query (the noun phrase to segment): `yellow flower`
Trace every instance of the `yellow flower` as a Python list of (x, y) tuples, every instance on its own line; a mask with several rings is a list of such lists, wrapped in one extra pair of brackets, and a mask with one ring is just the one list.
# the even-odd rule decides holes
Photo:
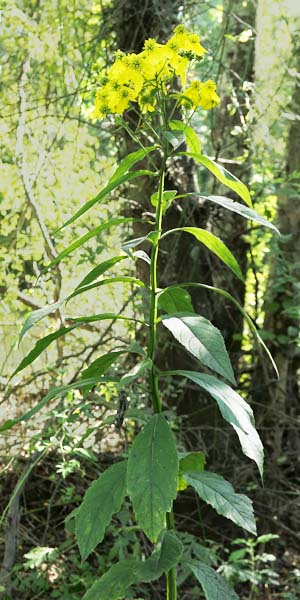
[(111, 79), (117, 80), (120, 84), (127, 84), (132, 87), (137, 95), (139, 93), (143, 85), (144, 79), (142, 73), (142, 61), (138, 62), (135, 57), (138, 55), (118, 55), (116, 61), (112, 66), (109, 71), (108, 76)]
[(178, 25), (174, 30), (174, 35), (170, 39), (167, 44), (171, 48), (177, 52), (183, 52), (192, 53), (195, 57), (200, 58), (203, 54), (207, 52), (205, 48), (200, 44), (200, 39), (198, 35), (193, 33), (189, 33), (184, 25)]
[(170, 70), (168, 64), (169, 60), (172, 55), (169, 49), (165, 45), (159, 44), (154, 40), (150, 39), (145, 42), (144, 50), (141, 54), (143, 62), (143, 74), (146, 80), (155, 80), (160, 82), (170, 77)]
[(203, 83), (199, 81), (192, 82), (191, 86), (184, 91), (184, 97), (181, 103), (188, 108), (195, 110), (199, 105), (204, 109), (208, 110), (216, 106), (220, 103), (220, 99), (216, 92), (216, 84), (211, 79)]

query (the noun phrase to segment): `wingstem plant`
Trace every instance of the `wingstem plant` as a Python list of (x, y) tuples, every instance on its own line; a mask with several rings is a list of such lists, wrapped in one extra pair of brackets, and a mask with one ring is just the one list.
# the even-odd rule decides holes
[[(95, 97), (95, 117), (101, 119), (113, 114), (140, 147), (123, 159), (105, 188), (95, 197), (78, 210), (61, 228), (68, 226), (101, 202), (120, 185), (141, 176), (158, 178), (157, 192), (152, 195), (151, 202), (155, 209), (155, 227), (146, 237), (127, 241), (123, 247), (125, 252), (98, 265), (79, 283), (69, 297), (30, 314), (22, 329), (21, 338), (39, 321), (75, 296), (99, 287), (120, 281), (146, 288), (149, 293), (149, 314), (145, 321), (149, 331), (148, 347), (135, 367), (118, 382), (123, 400), (119, 422), (126, 416), (126, 389), (139, 377), (148, 372), (149, 392), (154, 413), (133, 441), (127, 459), (110, 466), (87, 490), (82, 503), (74, 514), (76, 535), (82, 559), (86, 560), (89, 555), (102, 540), (113, 515), (119, 512), (125, 496), (129, 496), (138, 526), (154, 545), (152, 554), (143, 561), (123, 560), (111, 567), (84, 595), (84, 600), (116, 600), (124, 598), (130, 585), (153, 581), (166, 574), (166, 600), (177, 600), (176, 572), (180, 564), (192, 574), (199, 583), (207, 600), (235, 600), (237, 595), (227, 582), (206, 563), (184, 557), (182, 544), (174, 526), (173, 503), (178, 493), (189, 486), (221, 515), (255, 535), (256, 527), (251, 500), (235, 491), (231, 484), (222, 477), (205, 469), (205, 455), (199, 451), (179, 454), (171, 427), (163, 412), (164, 407), (160, 391), (160, 379), (167, 377), (180, 377), (191, 381), (215, 400), (224, 419), (232, 425), (238, 435), (244, 454), (256, 462), (262, 477), (263, 471), (263, 448), (255, 427), (252, 409), (229, 384), (235, 385), (235, 378), (221, 332), (207, 318), (195, 313), (187, 287), (198, 286), (225, 296), (237, 306), (253, 332), (259, 337), (251, 320), (237, 301), (224, 290), (198, 283), (188, 282), (160, 289), (159, 284), (158, 261), (161, 239), (169, 235), (189, 234), (215, 254), (239, 279), (244, 277), (234, 256), (221, 240), (208, 231), (189, 226), (163, 231), (163, 217), (174, 199), (189, 198), (190, 192), (182, 193), (163, 189), (168, 161), (181, 154), (191, 157), (243, 200), (245, 204), (220, 196), (205, 196), (206, 200), (275, 230), (274, 226), (253, 210), (249, 191), (245, 185), (220, 165), (202, 153), (198, 136), (190, 124), (193, 113), (200, 107), (205, 110), (213, 109), (220, 101), (213, 81), (200, 82), (194, 79), (190, 85), (186, 84), (187, 70), (192, 61), (200, 60), (206, 52), (196, 34), (190, 33), (180, 24), (165, 46), (149, 38), (140, 54), (125, 54), (118, 52), (115, 62), (102, 80)], [(129, 348), (99, 356), (84, 370), (79, 381), (50, 391), (38, 405), (22, 416), (4, 423), (0, 430), (8, 429), (18, 422), (29, 418), (54, 397), (62, 396), (71, 389), (78, 388), (85, 392), (107, 380), (117, 381), (105, 373)], [(200, 371), (185, 370), (161, 371), (157, 367), (158, 329), (165, 326), (178, 342), (209, 370), (222, 378)], [(134, 254), (133, 249), (146, 240), (152, 245), (151, 256), (141, 255), (150, 265), (150, 285), (130, 276), (104, 277), (107, 270)], [(86, 323), (103, 320), (134, 319), (113, 312), (74, 318), (69, 327), (62, 327), (39, 341), (17, 368), (15, 374), (30, 365), (51, 342)], [(130, 221), (121, 217), (111, 219), (71, 244), (47, 266), (46, 271), (84, 244), (101, 230)], [(131, 168), (147, 157), (154, 170)], [(130, 110), (136, 122), (135, 130), (121, 114)], [(175, 92), (174, 81), (180, 77), (182, 89)], [(189, 152), (178, 151), (184, 140)], [(173, 120), (179, 110), (183, 120)], [(147, 147), (147, 139), (152, 139), (152, 145)]]

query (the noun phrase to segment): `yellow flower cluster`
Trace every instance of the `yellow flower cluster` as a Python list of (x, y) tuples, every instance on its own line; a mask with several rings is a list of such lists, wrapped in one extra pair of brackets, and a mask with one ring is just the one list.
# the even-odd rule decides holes
[[(153, 112), (157, 104), (157, 95), (160, 90), (167, 94), (167, 85), (174, 76), (180, 77), (183, 88), (186, 84), (186, 74), (188, 66), (190, 60), (200, 58), (207, 51), (201, 45), (198, 35), (187, 31), (184, 25), (178, 25), (175, 29), (173, 35), (166, 44), (160, 44), (150, 38), (145, 42), (143, 51), (138, 54), (125, 54), (119, 51), (116, 54), (116, 59), (96, 93), (94, 115), (100, 119), (111, 113), (121, 114), (129, 107), (131, 102), (138, 102), (141, 112)], [(194, 81), (192, 85), (183, 92), (182, 104), (188, 108), (194, 109), (200, 106), (207, 109), (211, 108), (219, 103), (219, 99), (216, 93), (216, 86), (211, 80), (204, 83)]]

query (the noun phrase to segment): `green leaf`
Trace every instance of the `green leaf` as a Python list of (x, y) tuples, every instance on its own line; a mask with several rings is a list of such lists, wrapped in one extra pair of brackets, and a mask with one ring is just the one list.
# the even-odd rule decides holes
[[(168, 191), (163, 191), (162, 200), (162, 211), (164, 215), (165, 213), (176, 196), (177, 194), (177, 190), (166, 190)], [(156, 192), (151, 195), (151, 204), (155, 207), (157, 206), (158, 198), (158, 192)]]
[(114, 351), (101, 356), (96, 359), (85, 369), (81, 373), (82, 379), (87, 379), (102, 375), (125, 351)]
[(187, 453), (184, 457), (180, 458), (179, 465), (179, 481), (178, 490), (181, 491), (186, 489), (188, 485), (185, 479), (185, 473), (199, 473), (203, 471), (205, 463), (205, 457), (204, 452), (201, 451), (197, 452), (193, 452)]
[(185, 348), (202, 363), (214, 371), (222, 375), (235, 385), (235, 379), (230, 361), (222, 335), (218, 329), (212, 325), (210, 321), (200, 315), (185, 313), (176, 313), (172, 315), (162, 317), (162, 323)]
[(24, 369), (36, 360), (43, 351), (55, 340), (66, 335), (69, 332), (74, 329), (78, 325), (74, 325), (69, 327), (62, 327), (53, 333), (48, 335), (44, 337), (36, 343), (34, 347), (23, 359), (13, 373), (9, 379), (13, 378), (16, 374)]
[(242, 183), (242, 182), (226, 169), (215, 161), (204, 155), (196, 153), (190, 153), (185, 152), (183, 153), (179, 153), (184, 155), (189, 156), (199, 163), (206, 167), (222, 184), (228, 187), (233, 190), (236, 194), (242, 198), (249, 207), (252, 207), (252, 202), (251, 198), (250, 193), (246, 185)]
[(186, 124), (181, 121), (177, 120), (173, 120), (169, 122), (170, 129), (180, 131), (184, 134), (186, 143), (190, 152), (198, 154), (202, 153), (201, 152), (201, 145), (198, 136), (195, 131), (191, 126)]
[(190, 569), (195, 577), (202, 586), (206, 600), (240, 600), (235, 592), (229, 585), (226, 580), (213, 569), (204, 563), (192, 561), (186, 561), (185, 563)]
[[(178, 284), (179, 287), (197, 287), (209, 290), (223, 296), (232, 302), (237, 308), (243, 316), (247, 323), (249, 328), (265, 351), (274, 369), (278, 379), (279, 379), (279, 375), (277, 367), (275, 362), (269, 350), (265, 344), (259, 333), (256, 328), (252, 320), (244, 309), (236, 299), (230, 294), (226, 291), (222, 289), (212, 286), (206, 284), (191, 282), (185, 282), (187, 283)], [(171, 286), (167, 289), (171, 290), (178, 286)]]
[[(215, 195), (206, 195), (200, 194), (201, 197), (211, 201), (223, 207), (244, 217), (260, 224), (273, 230), (280, 235), (280, 233), (276, 226), (260, 215), (255, 211), (229, 198), (221, 196)], [(194, 193), (190, 195), (195, 195)]]
[(214, 473), (206, 472), (199, 473), (191, 472), (185, 474), (185, 481), (194, 488), (201, 499), (215, 508), (218, 514), (224, 516), (256, 536), (256, 526), (251, 499), (244, 495), (235, 493), (231, 484), (222, 477)]
[(168, 131), (166, 130), (161, 132), (164, 139), (168, 141), (174, 149), (178, 148), (183, 142), (185, 138), (181, 130), (177, 130), (172, 132), (173, 131)]
[(128, 385), (138, 377), (146, 370), (147, 370), (151, 369), (152, 365), (152, 361), (151, 359), (147, 357), (141, 361), (136, 364), (129, 372), (122, 376), (120, 380), (120, 387), (125, 387)]
[(76, 522), (75, 532), (82, 560), (85, 560), (96, 546), (103, 541), (106, 527), (111, 523), (112, 515), (120, 510), (126, 491), (126, 481), (127, 461), (123, 461), (112, 465), (103, 472), (98, 479), (91, 484), (87, 490), (75, 518)]
[(92, 238), (96, 236), (103, 231), (113, 226), (125, 223), (136, 221), (136, 219), (129, 218), (125, 217), (118, 217), (116, 218), (112, 218), (106, 221), (100, 225), (88, 232), (72, 243), (53, 259), (41, 272), (42, 275), (49, 270), (53, 266), (58, 263), (67, 256), (75, 250), (83, 245), (87, 241)]
[(177, 537), (174, 531), (165, 531), (163, 534), (162, 540), (159, 548), (153, 552), (151, 556), (145, 561), (140, 564), (139, 572), (140, 582), (149, 582), (158, 579), (162, 574), (167, 572), (173, 568), (179, 561), (183, 552), (183, 545)]
[(144, 322), (136, 319), (132, 317), (129, 317), (121, 315), (114, 313), (102, 313), (100, 314), (92, 315), (73, 318), (69, 318), (70, 323), (77, 323), (79, 327), (80, 325), (81, 324), (95, 322), (105, 320), (115, 320), (132, 321), (142, 323), (144, 324)]
[(167, 313), (186, 312), (193, 313), (194, 311), (190, 294), (184, 289), (179, 287), (175, 287), (165, 289), (159, 293), (158, 300), (158, 304), (159, 308), (163, 310)]
[(127, 240), (122, 244), (122, 248), (127, 255), (131, 257), (133, 255), (132, 254), (131, 250), (145, 241), (147, 241), (151, 243), (153, 243), (153, 235), (156, 239), (158, 235), (156, 231), (151, 231), (145, 236), (137, 238)]
[(107, 278), (80, 288), (76, 288), (74, 292), (68, 296), (67, 301), (76, 296), (86, 292), (92, 289), (106, 285), (109, 285), (113, 283), (123, 282), (126, 283), (132, 283), (138, 286), (142, 287), (146, 287), (145, 283), (138, 279), (133, 277), (127, 276), (114, 276), (116, 277)]
[[(95, 377), (89, 379), (75, 382), (66, 386), (60, 386), (52, 388), (44, 397), (44, 398), (28, 411), (16, 418), (5, 421), (0, 427), (0, 432), (6, 431), (11, 428), (18, 423), (27, 421), (33, 416), (39, 412), (48, 402), (54, 398), (62, 397), (69, 391), (78, 388), (82, 388), (88, 385), (92, 386), (99, 382), (99, 377)], [(117, 383), (117, 378), (107, 377), (101, 377), (101, 381), (116, 381)]]
[(34, 325), (45, 317), (54, 312), (66, 301), (63, 299), (59, 301), (50, 305), (45, 306), (42, 308), (32, 311), (28, 317), (25, 321), (19, 336), (19, 343), (24, 336)]
[(252, 409), (237, 392), (233, 390), (226, 384), (212, 376), (192, 371), (181, 370), (179, 371), (171, 371), (163, 373), (170, 375), (180, 375), (189, 379), (208, 392), (217, 402), (223, 418), (233, 426), (239, 438), (244, 454), (256, 462), (262, 478), (263, 475), (263, 446), (254, 425), (254, 418)]
[(181, 543), (173, 531), (165, 531), (159, 548), (153, 552), (149, 558), (142, 562), (135, 560), (123, 560), (113, 566), (97, 581), (93, 585), (84, 595), (83, 600), (120, 600), (125, 598), (128, 587), (132, 585), (144, 582), (149, 582), (158, 579), (162, 574), (167, 572), (177, 564), (182, 554), (183, 548)]
[(126, 173), (135, 163), (143, 159), (146, 155), (155, 150), (156, 146), (151, 146), (147, 148), (141, 149), (126, 156), (120, 163), (117, 169), (103, 190), (93, 198), (87, 202), (69, 219), (60, 227), (58, 231), (66, 227), (75, 221), (97, 203), (100, 204), (106, 197), (110, 193), (119, 186), (126, 182), (143, 175), (155, 175), (157, 174), (147, 170), (142, 170)]
[(183, 231), (193, 235), (196, 239), (202, 243), (221, 259), (241, 281), (244, 281), (244, 278), (237, 261), (225, 244), (217, 237), (208, 231), (204, 230), (200, 228), (192, 227), (183, 227), (167, 231), (166, 233), (161, 236), (162, 238), (172, 233), (179, 231)]
[(165, 513), (171, 511), (172, 503), (176, 496), (177, 492), (178, 466), (178, 457), (174, 440), (169, 424), (161, 414), (156, 414), (136, 437), (131, 448), (128, 461), (127, 491), (131, 498), (137, 522), (152, 542), (157, 541), (159, 535), (165, 524)]
[(158, 148), (153, 145), (146, 148), (141, 148), (129, 154), (124, 158), (120, 162), (115, 172), (109, 181), (114, 181), (127, 172), (133, 165), (142, 160), (149, 154)]
[(116, 264), (121, 261), (127, 258), (126, 256), (116, 256), (105, 261), (98, 265), (89, 272), (80, 282), (76, 287), (76, 289), (82, 287), (91, 283), (109, 269)]

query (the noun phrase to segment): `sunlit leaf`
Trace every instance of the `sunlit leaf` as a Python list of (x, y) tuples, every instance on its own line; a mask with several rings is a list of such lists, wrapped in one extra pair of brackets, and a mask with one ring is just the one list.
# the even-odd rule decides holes
[(251, 198), (250, 193), (246, 185), (221, 165), (215, 161), (206, 156), (201, 154), (188, 152), (179, 153), (190, 157), (207, 168), (222, 184), (228, 187), (233, 190), (236, 194), (242, 198), (248, 206), (252, 207), (252, 202)]
[(183, 227), (170, 230), (163, 234), (162, 238), (175, 232), (186, 232), (192, 235), (199, 241), (202, 243), (222, 260), (241, 281), (245, 281), (243, 275), (237, 261), (225, 244), (217, 237), (210, 232), (200, 228), (192, 227)]
[(235, 379), (230, 361), (225, 345), (223, 337), (219, 330), (207, 319), (198, 314), (178, 313), (163, 316), (161, 322), (173, 335), (179, 343), (202, 363), (214, 371), (222, 375), (235, 385)]
[(179, 481), (178, 490), (182, 491), (186, 489), (188, 485), (185, 479), (185, 473), (199, 473), (203, 471), (205, 463), (205, 457), (204, 452), (200, 451), (198, 452), (191, 452), (180, 458), (179, 465)]
[(110, 193), (119, 186), (135, 178), (145, 175), (152, 176), (157, 174), (147, 170), (140, 170), (132, 172), (127, 172), (135, 163), (140, 161), (148, 154), (154, 151), (156, 147), (151, 145), (150, 147), (141, 149), (126, 156), (120, 163), (118, 167), (106, 186), (93, 198), (87, 202), (69, 219), (59, 228), (62, 229), (75, 221), (85, 213), (97, 203), (100, 204), (106, 197)]
[(190, 152), (198, 154), (202, 153), (201, 152), (201, 146), (200, 141), (197, 134), (193, 128), (189, 125), (178, 120), (173, 120), (169, 122), (169, 127), (173, 130), (177, 130), (181, 131), (184, 135), (186, 143)]
[(80, 282), (76, 287), (76, 289), (82, 287), (91, 283), (109, 269), (116, 264), (121, 261), (128, 257), (122, 256), (116, 256), (105, 261), (93, 268)]

